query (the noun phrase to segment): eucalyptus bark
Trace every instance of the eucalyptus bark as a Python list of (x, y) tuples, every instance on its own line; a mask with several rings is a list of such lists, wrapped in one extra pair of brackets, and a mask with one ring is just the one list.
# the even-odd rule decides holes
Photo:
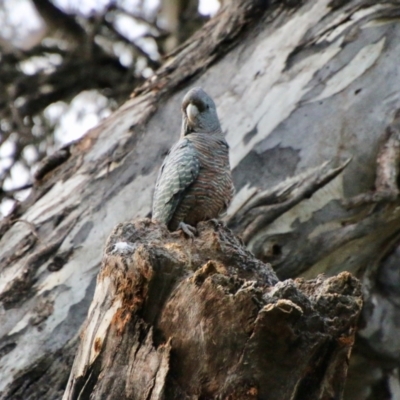
[(150, 215), (152, 191), (158, 168), (168, 150), (179, 136), (181, 98), (190, 86), (201, 86), (214, 97), (230, 149), (232, 169), (237, 192), (225, 222), (238, 234), (242, 234), (248, 248), (260, 259), (271, 264), (280, 279), (302, 277), (315, 279), (321, 272), (330, 278), (347, 270), (362, 280), (365, 303), (350, 365), (345, 397), (352, 400), (395, 399), (400, 398), (400, 341), (397, 325), (400, 301), (399, 244), (400, 223), (398, 191), (398, 140), (396, 112), (400, 107), (400, 94), (397, 89), (400, 53), (399, 6), (397, 2), (339, 1), (269, 2), (243, 0), (226, 3), (220, 13), (168, 58), (156, 75), (135, 91), (133, 98), (79, 141), (66, 147), (38, 172), (36, 185), (30, 198), (19, 206), (0, 226), (0, 297), (2, 305), (0, 331), (0, 390), (2, 399), (60, 399), (66, 387), (82, 326), (93, 298), (96, 278), (101, 264), (103, 246), (111, 230), (119, 223)]

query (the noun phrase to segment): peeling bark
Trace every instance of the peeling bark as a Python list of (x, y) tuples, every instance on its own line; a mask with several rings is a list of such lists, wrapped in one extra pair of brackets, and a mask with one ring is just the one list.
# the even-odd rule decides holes
[[(29, 199), (18, 206), (0, 226), (0, 296), (3, 300), (0, 310), (0, 399), (58, 399), (67, 382), (73, 351), (93, 297), (95, 281), (101, 262), (101, 251), (109, 233), (117, 223), (150, 215), (152, 191), (158, 169), (167, 151), (179, 136), (181, 98), (190, 85), (202, 86), (214, 97), (229, 145), (236, 194), (226, 220), (238, 235), (244, 234), (247, 247), (263, 262), (269, 262), (280, 279), (315, 279), (321, 272), (335, 281), (335, 275), (348, 271), (362, 280), (365, 303), (352, 357), (344, 399), (349, 400), (399, 399), (400, 393), (400, 358), (398, 332), (400, 276), (398, 272), (400, 221), (398, 191), (398, 148), (396, 111), (400, 108), (398, 85), (400, 49), (399, 5), (395, 2), (339, 1), (269, 2), (242, 1), (225, 3), (221, 13), (167, 59), (160, 71), (135, 93), (133, 98), (79, 141), (72, 143), (42, 171)], [(151, 374), (161, 371), (157, 383), (170, 378), (163, 365), (169, 365), (168, 353), (175, 343), (159, 335), (160, 321), (152, 321), (136, 327), (142, 344), (147, 337), (149, 353), (140, 353), (141, 360), (155, 360)], [(101, 352), (113, 345), (108, 342), (98, 347)], [(294, 281), (293, 288), (302, 292), (300, 281)], [(97, 357), (94, 364), (101, 365), (101, 359)], [(135, 371), (144, 369), (138, 362)]]
[(244, 242), (247, 243), (265, 227), (306, 198), (310, 198), (314, 193), (323, 187), (338, 175), (348, 164), (351, 160), (347, 160), (345, 163), (337, 168), (328, 168), (330, 163), (326, 163), (305, 173), (283, 182), (269, 190), (257, 194), (254, 198), (248, 199), (246, 203), (239, 209), (234, 210), (232, 218), (227, 218), (229, 225), (242, 234)]
[(393, 121), (387, 128), (384, 135), (383, 142), (378, 152), (376, 173), (375, 186), (375, 191), (361, 194), (349, 199), (345, 199), (343, 203), (345, 207), (352, 208), (367, 204), (374, 204), (397, 201), (399, 193), (398, 183), (399, 175), (400, 151), (400, 110), (397, 110)]
[(93, 301), (84, 328), (64, 400), (93, 398), (110, 399), (178, 399), (201, 398), (262, 399), (320, 399), (341, 397), (356, 325), (362, 302), (360, 283), (347, 272), (328, 279), (320, 277), (310, 281), (300, 280), (279, 282), (270, 266), (255, 259), (225, 227), (210, 222), (199, 224), (199, 236), (192, 242), (179, 233), (172, 234), (165, 228), (147, 219), (119, 225), (108, 239)]

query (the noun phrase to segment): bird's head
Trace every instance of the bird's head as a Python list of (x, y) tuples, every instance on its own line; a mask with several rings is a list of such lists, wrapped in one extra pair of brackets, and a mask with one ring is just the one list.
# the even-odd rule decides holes
[(185, 96), (182, 103), (183, 120), (182, 127), (182, 135), (184, 136), (193, 132), (210, 133), (221, 133), (221, 128), (217, 113), (215, 104), (211, 97), (201, 88), (197, 87), (190, 90)]

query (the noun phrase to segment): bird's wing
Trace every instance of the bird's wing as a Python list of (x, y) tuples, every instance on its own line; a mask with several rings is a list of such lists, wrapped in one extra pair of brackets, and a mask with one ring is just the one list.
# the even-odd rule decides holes
[(200, 168), (200, 164), (196, 149), (188, 139), (183, 139), (173, 146), (160, 169), (155, 188), (153, 204), (153, 219), (158, 220), (168, 225), (185, 192), (196, 179), (199, 173)]

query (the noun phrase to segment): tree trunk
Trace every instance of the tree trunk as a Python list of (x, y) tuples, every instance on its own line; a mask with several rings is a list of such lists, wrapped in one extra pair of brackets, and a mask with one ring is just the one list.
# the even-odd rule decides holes
[[(201, 86), (214, 97), (231, 152), (231, 163), (237, 192), (226, 219), (228, 226), (242, 236), (249, 249), (262, 261), (271, 263), (280, 280), (297, 277), (315, 278), (321, 272), (330, 277), (347, 270), (362, 280), (365, 303), (362, 320), (350, 366), (345, 398), (353, 400), (396, 399), (400, 397), (399, 381), (400, 343), (397, 327), (400, 309), (400, 274), (398, 270), (400, 222), (398, 191), (399, 129), (395, 115), (400, 106), (398, 85), (400, 50), (399, 4), (395, 2), (339, 1), (240, 1), (226, 3), (218, 15), (168, 58), (162, 68), (122, 107), (83, 138), (55, 154), (37, 173), (37, 182), (30, 198), (16, 209), (0, 226), (0, 316), (0, 399), (61, 399), (64, 392), (77, 346), (79, 334), (92, 300), (106, 238), (116, 224), (149, 215), (153, 188), (158, 168), (167, 151), (179, 136), (181, 98), (189, 86)], [(141, 336), (139, 341), (154, 359), (152, 374), (165, 368), (174, 341), (162, 343), (161, 337)], [(274, 317), (274, 323), (292, 324), (297, 311), (286, 320), (280, 311), (260, 312), (275, 296), (268, 292), (248, 323)], [(354, 282), (341, 273), (332, 280), (315, 280), (315, 286), (324, 293), (332, 282)], [(311, 284), (288, 281), (277, 285), (293, 285), (295, 293), (300, 293)], [(144, 313), (140, 332), (148, 334), (152, 320)], [(181, 280), (187, 291), (194, 290), (195, 282)], [(113, 293), (98, 295), (98, 289), (94, 300), (110, 299)], [(155, 277), (162, 278), (164, 272), (151, 264)], [(129, 329), (142, 320), (132, 313)], [(128, 364), (137, 369), (144, 355)], [(170, 333), (171, 326), (159, 325), (160, 332)], [(216, 375), (217, 382), (224, 382), (228, 375)], [(113, 343), (108, 342), (100, 350), (112, 349)], [(276, 349), (267, 351), (282, 351), (277, 337)], [(107, 360), (96, 358), (96, 366)], [(168, 378), (157, 375), (157, 383)], [(342, 357), (333, 351), (332, 360)], [(273, 335), (267, 328), (261, 335)], [(208, 380), (201, 389), (207, 393)], [(327, 317), (322, 309), (318, 318)], [(348, 351), (347, 340), (342, 355)], [(220, 302), (227, 301), (221, 292)], [(198, 291), (208, 288), (202, 283)]]
[(64, 400), (87, 399), (219, 399), (314, 399), (341, 398), (361, 303), (360, 283), (347, 272), (333, 278), (279, 282), (270, 266), (255, 259), (225, 227), (210, 222), (198, 224), (198, 238), (192, 242), (179, 233), (170, 234), (166, 228), (146, 220), (118, 225), (108, 240), (93, 300), (84, 328)]

